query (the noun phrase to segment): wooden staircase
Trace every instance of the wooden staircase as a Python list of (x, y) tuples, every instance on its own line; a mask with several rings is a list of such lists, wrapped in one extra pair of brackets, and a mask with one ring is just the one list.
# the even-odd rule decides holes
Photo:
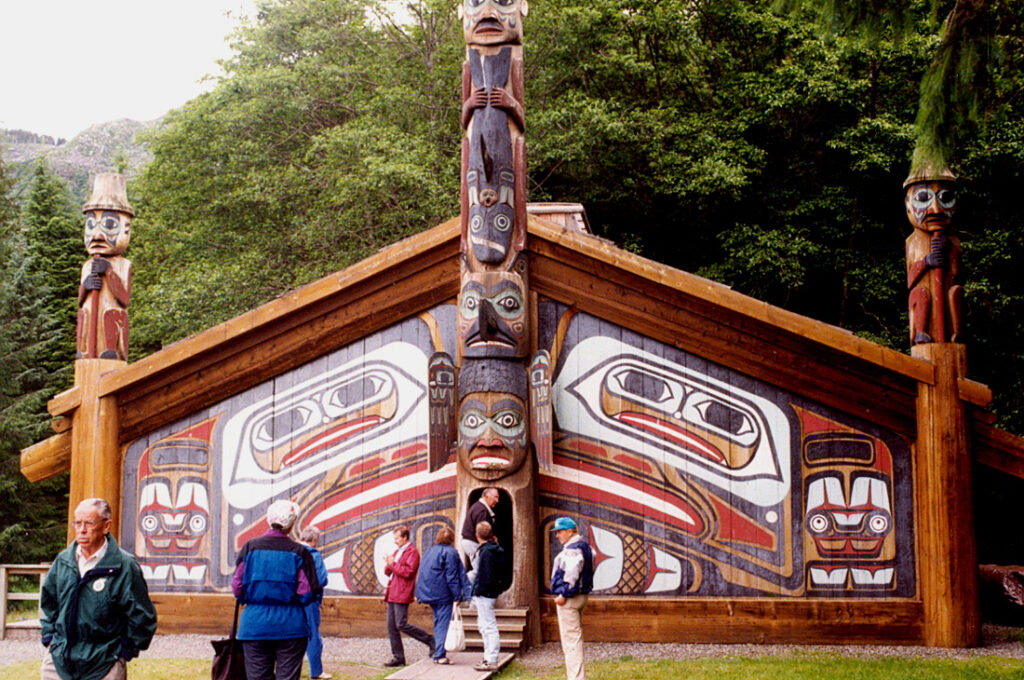
[[(520, 652), (526, 650), (525, 636), (528, 608), (496, 608), (495, 612), (500, 636), (500, 650), (505, 651)], [(460, 610), (464, 622), (467, 651), (483, 650), (483, 642), (477, 627), (477, 610), (462, 606)]]

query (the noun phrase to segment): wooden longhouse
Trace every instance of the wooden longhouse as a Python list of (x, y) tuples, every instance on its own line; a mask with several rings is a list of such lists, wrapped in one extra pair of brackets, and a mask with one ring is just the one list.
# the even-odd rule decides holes
[[(962, 345), (920, 344), (911, 357), (745, 296), (719, 284), (640, 258), (576, 228), (580, 214), (537, 206), (528, 219), (530, 348), (550, 351), (553, 461), (545, 473), (533, 457), (523, 464), (535, 481), (534, 519), (524, 527), (519, 510), (498, 505), (509, 521), (500, 534), (529, 569), (516, 572), (518, 605), (530, 608), (527, 642), (558, 639), (552, 599), (544, 593), (552, 550), (551, 523), (558, 514), (576, 517), (596, 550), (596, 585), (584, 619), (587, 640), (848, 643), (876, 642), (964, 646), (979, 642), (970, 480), (971, 460), (1024, 477), (1023, 440), (994, 428), (981, 409), (990, 399), (988, 388), (966, 378)], [(76, 386), (50, 401), (56, 435), (22, 452), (22, 472), (34, 482), (71, 469), (71, 502), (98, 495), (113, 501), (116, 535), (145, 568), (164, 632), (221, 632), (231, 617), (230, 575), (240, 544), (263, 529), (263, 510), (274, 498), (294, 497), (305, 509), (298, 525), (315, 524), (324, 530), (323, 550), (330, 573), (322, 627), (329, 636), (383, 635), (381, 558), (394, 526), (407, 522), (424, 550), (442, 524), (459, 528), (462, 511), (486, 483), (464, 483), (454, 455), (428, 470), (428, 358), (455, 343), (455, 303), (460, 290), (460, 230), (457, 218), (386, 249), (371, 258), (135, 362), (85, 358), (76, 363)]]

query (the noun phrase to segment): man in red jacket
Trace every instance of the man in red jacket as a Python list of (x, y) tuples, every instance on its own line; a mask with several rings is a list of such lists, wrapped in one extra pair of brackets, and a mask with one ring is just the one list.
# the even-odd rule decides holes
[(420, 556), (416, 548), (410, 541), (410, 529), (404, 525), (394, 529), (393, 536), (397, 549), (394, 554), (385, 557), (385, 574), (389, 576), (385, 599), (387, 610), (387, 628), (393, 657), (383, 665), (390, 667), (398, 667), (406, 664), (403, 644), (400, 633), (404, 633), (428, 646), (430, 657), (434, 652), (433, 636), (422, 629), (407, 622), (408, 608), (414, 597), (415, 584), (420, 561)]

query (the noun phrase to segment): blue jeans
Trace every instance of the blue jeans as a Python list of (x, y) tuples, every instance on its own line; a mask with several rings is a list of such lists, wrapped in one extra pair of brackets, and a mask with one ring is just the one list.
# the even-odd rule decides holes
[(319, 630), (321, 618), (320, 602), (313, 602), (305, 607), (305, 613), (310, 632), (308, 643), (306, 649), (306, 655), (309, 663), (311, 679), (320, 675), (323, 673), (322, 659), (322, 652), (323, 646), (321, 634)]
[(477, 612), (477, 625), (483, 641), (484, 651), (484, 660), (491, 663), (497, 663), (500, 646), (500, 636), (495, 611), (496, 598), (489, 598), (476, 595), (473, 599)]
[(435, 649), (433, 659), (440, 659), (446, 657), (445, 641), (452, 616), (453, 602), (449, 602), (443, 603), (429, 603), (433, 613), (433, 629)]

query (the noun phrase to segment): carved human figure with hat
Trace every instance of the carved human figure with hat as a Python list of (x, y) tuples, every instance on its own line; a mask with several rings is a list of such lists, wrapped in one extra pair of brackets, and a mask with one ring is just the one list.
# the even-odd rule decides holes
[(129, 243), (134, 210), (127, 200), (125, 177), (116, 173), (101, 173), (95, 177), (92, 195), (82, 208), (86, 218), (84, 233), (85, 248), (91, 258), (83, 264), (78, 299), (80, 306), (77, 323), (77, 358), (97, 358), (126, 360), (128, 351), (128, 319), (127, 308), (130, 300), (132, 265), (123, 255)]
[(912, 173), (904, 183), (906, 215), (914, 229), (906, 241), (907, 282), (909, 293), (909, 308), (911, 345), (934, 342), (958, 342), (962, 337), (962, 311), (963, 289), (961, 284), (960, 241), (952, 227), (952, 219), (956, 209), (955, 176), (948, 168), (923, 167)]

